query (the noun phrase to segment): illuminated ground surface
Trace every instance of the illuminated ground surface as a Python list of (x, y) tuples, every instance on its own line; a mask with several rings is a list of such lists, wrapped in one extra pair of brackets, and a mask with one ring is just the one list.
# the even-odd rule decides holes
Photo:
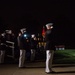
[[(45, 60), (42, 61), (41, 59), (43, 59), (44, 57), (38, 56), (38, 57), (41, 57), (41, 59), (37, 58), (37, 59), (40, 59), (35, 61), (35, 62), (29, 62), (28, 60), (25, 64), (25, 68), (18, 68), (18, 63), (14, 63), (11, 61), (11, 63), (8, 63), (8, 62), (4, 64), (0, 64), (0, 75), (48, 75), (45, 73)], [(54, 74), (53, 75), (75, 75), (75, 50), (63, 50), (63, 51), (56, 51), (54, 56), (54, 60), (53, 60), (53, 70), (57, 72)], [(52, 74), (49, 74), (52, 75)]]
[[(27, 67), (23, 68), (18, 68), (18, 64), (0, 64), (0, 75), (47, 75), (45, 72), (45, 62), (36, 62), (32, 63), (26, 63), (25, 66)], [(53, 64), (53, 70), (57, 72), (54, 74), (49, 74), (52, 75), (75, 75), (75, 64)]]

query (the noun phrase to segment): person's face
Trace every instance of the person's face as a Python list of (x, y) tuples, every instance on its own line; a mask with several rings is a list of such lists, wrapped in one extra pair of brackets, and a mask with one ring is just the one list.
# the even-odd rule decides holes
[(3, 36), (4, 36), (4, 34), (0, 34)]
[(21, 33), (19, 33), (19, 36), (21, 36)]
[(54, 28), (52, 27), (54, 26), (48, 26), (45, 28), (50, 29)]
[(37, 40), (36, 36), (34, 39), (35, 40)]

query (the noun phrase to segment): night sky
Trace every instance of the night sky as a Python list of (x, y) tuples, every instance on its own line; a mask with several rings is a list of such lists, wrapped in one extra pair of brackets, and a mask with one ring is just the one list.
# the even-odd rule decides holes
[(17, 0), (13, 1), (9, 0), (10, 1), (5, 0), (5, 1), (2, 0), (0, 3), (0, 32), (2, 32), (6, 29), (13, 29), (11, 30), (15, 33), (18, 33), (19, 29), (25, 27), (26, 27), (29, 32), (32, 33), (36, 33), (40, 32), (41, 33), (43, 25), (44, 27), (45, 25), (45, 24), (49, 22), (53, 22), (54, 24), (54, 29), (57, 41), (60, 43), (58, 44), (63, 44), (68, 46), (68, 48), (75, 48), (74, 46), (75, 44), (75, 4), (74, 0), (58, 0), (40, 1), (42, 0), (38, 1), (27, 0), (21, 1), (22, 0), (18, 1), (20, 0), (16, 1)]

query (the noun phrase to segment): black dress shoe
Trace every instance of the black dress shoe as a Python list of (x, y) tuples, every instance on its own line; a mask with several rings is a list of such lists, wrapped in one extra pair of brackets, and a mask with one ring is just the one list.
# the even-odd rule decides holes
[(52, 72), (46, 72), (47, 74), (56, 73), (55, 71), (50, 71)]
[(50, 72), (45, 72), (48, 74), (50, 74)]
[(50, 73), (57, 73), (55, 71), (51, 71)]

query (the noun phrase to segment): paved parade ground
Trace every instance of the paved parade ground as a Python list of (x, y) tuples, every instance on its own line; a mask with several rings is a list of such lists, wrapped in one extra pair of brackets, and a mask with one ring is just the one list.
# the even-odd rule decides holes
[[(25, 64), (25, 68), (18, 68), (18, 64), (0, 64), (0, 75), (47, 75), (45, 72), (45, 62), (29, 62)], [(53, 64), (53, 70), (57, 73), (51, 74), (49, 75), (75, 75), (75, 64)]]
[[(42, 56), (38, 55), (37, 56), (36, 61), (32, 62), (30, 61), (26, 61), (25, 63), (25, 67), (23, 68), (19, 68), (18, 65), (18, 59), (17, 62), (14, 62), (11, 58), (7, 60), (8, 59), (6, 59), (4, 64), (0, 64), (0, 75), (49, 75), (47, 74), (45, 72), (45, 59), (43, 59), (44, 57), (42, 59), (43, 54)], [(52, 64), (53, 68), (53, 70), (57, 73), (51, 74), (50, 75), (75, 75), (75, 50), (64, 50), (62, 51), (56, 51), (53, 62), (53, 66)]]

